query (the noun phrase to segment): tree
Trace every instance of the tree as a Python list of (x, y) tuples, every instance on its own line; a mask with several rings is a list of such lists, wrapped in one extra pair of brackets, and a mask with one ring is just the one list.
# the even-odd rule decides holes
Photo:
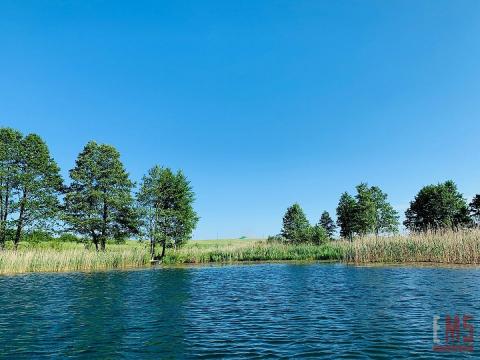
[(387, 194), (382, 191), (379, 187), (373, 186), (370, 189), (370, 190), (375, 208), (375, 213), (374, 232), (376, 236), (382, 233), (394, 233), (398, 232), (399, 221), (399, 217), (398, 213), (391, 205), (387, 200)]
[(469, 205), (470, 215), (474, 224), (477, 226), (480, 225), (480, 195), (477, 194), (473, 199)]
[(306, 241), (304, 242), (310, 242), (314, 244), (319, 245), (323, 244), (327, 242), (331, 239), (324, 227), (323, 227), (319, 224), (318, 224), (314, 226), (310, 226), (307, 232)]
[(333, 239), (336, 230), (336, 226), (330, 215), (326, 210), (322, 214), (318, 225), (322, 227), (325, 231), (329, 239)]
[(336, 211), (337, 213), (337, 224), (340, 229), (340, 236), (352, 240), (354, 235), (355, 227), (355, 222), (356, 202), (354, 198), (346, 192), (341, 195)]
[(97, 249), (105, 250), (105, 245), (108, 238), (120, 239), (138, 232), (138, 217), (133, 205), (133, 199), (131, 193), (133, 185), (121, 161), (119, 152), (112, 146), (91, 141), (84, 148), (77, 158), (75, 167), (70, 172), (71, 182), (65, 197), (65, 220), (77, 234), (89, 236)]
[(52, 222), (58, 215), (60, 207), (60, 203), (58, 197), (63, 189), (63, 181), (60, 175), (60, 169), (56, 163), (50, 155), (48, 147), (42, 139), (36, 134), (29, 134), (21, 141), (20, 152), (20, 157), (18, 163), (18, 191), (19, 197), (17, 205), (18, 211), (18, 217), (15, 222), (16, 226), (16, 232), (14, 240), (14, 246), (17, 247), (21, 237), (23, 229), (36, 225), (37, 227), (45, 225)]
[(299, 204), (296, 203), (288, 208), (283, 218), (283, 226), (281, 234), (284, 238), (291, 242), (303, 242), (307, 236), (306, 235), (310, 227), (310, 225), (302, 209)]
[(459, 193), (455, 184), (453, 181), (448, 181), (435, 185), (429, 185), (422, 188), (411, 203), (405, 214), (406, 218), (404, 224), (409, 230), (414, 231), (438, 230), (448, 228), (455, 230), (469, 225), (470, 221), (467, 204), (461, 193)]
[(21, 143), (23, 136), (20, 132), (10, 128), (0, 128), (0, 249), (4, 247), (8, 232), (12, 223), (10, 217), (15, 210), (14, 205), (14, 199), (18, 192), (18, 179), (20, 152)]
[(375, 231), (377, 216), (376, 205), (375, 200), (373, 194), (371, 190), (366, 183), (360, 183), (356, 188), (357, 192), (356, 197), (356, 202), (354, 220), (354, 231), (361, 236), (366, 235)]
[(360, 235), (374, 234), (377, 236), (383, 233), (390, 233), (398, 231), (398, 214), (388, 202), (387, 199), (387, 195), (378, 187), (374, 186), (370, 187), (365, 183), (362, 183), (357, 186), (356, 205), (354, 220), (355, 225), (354, 226), (355, 232)]
[[(155, 166), (143, 177), (137, 199), (142, 217), (142, 227), (145, 234), (150, 238), (150, 250), (152, 260), (162, 259), (165, 255), (165, 251), (167, 244), (172, 244), (175, 248), (182, 245), (191, 238), (191, 235), (198, 221), (198, 217), (193, 208), (193, 203), (195, 199), (194, 193), (189, 182), (182, 172), (178, 171), (175, 175), (169, 168), (163, 168), (159, 166)], [(162, 251), (161, 256), (157, 257), (155, 248), (157, 243), (162, 244)]]

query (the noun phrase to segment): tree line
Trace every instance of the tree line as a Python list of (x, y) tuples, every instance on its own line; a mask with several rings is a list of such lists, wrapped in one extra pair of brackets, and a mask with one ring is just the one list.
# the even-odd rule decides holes
[[(67, 186), (62, 178), (59, 167), (50, 154), (47, 144), (36, 134), (24, 135), (19, 131), (9, 128), (0, 128), (0, 248), (4, 248), (7, 241), (12, 241), (16, 249), (26, 231), (59, 229), (63, 232), (70, 232), (89, 239), (98, 250), (105, 250), (107, 239), (113, 239), (119, 241), (131, 236), (146, 236), (150, 239), (152, 259), (163, 257), (167, 246), (179, 247), (189, 239), (199, 219), (193, 208), (195, 196), (189, 181), (181, 171), (174, 172), (170, 169), (155, 165), (141, 180), (138, 191), (134, 193), (135, 184), (130, 178), (120, 158), (119, 152), (112, 146), (91, 141), (87, 143), (76, 159), (75, 165), (69, 172), (70, 181)], [(162, 252), (158, 255), (156, 251), (156, 244), (161, 244)]]
[[(388, 201), (388, 196), (379, 187), (361, 183), (356, 188), (356, 194), (353, 196), (346, 192), (341, 195), (336, 211), (337, 219), (335, 223), (328, 212), (324, 211), (316, 225), (310, 225), (301, 207), (297, 203), (288, 208), (283, 218), (283, 226), (280, 234), (269, 239), (294, 243), (309, 243), (320, 244), (334, 239), (338, 227), (340, 237), (352, 241), (355, 237), (371, 235), (375, 236), (399, 233), (399, 214)], [(480, 195), (476, 195), (469, 204), (458, 190), (456, 184), (450, 180), (443, 183), (423, 187), (411, 202), (405, 213), (405, 219), (403, 223), (406, 229), (412, 232), (438, 231), (447, 229), (455, 231), (462, 229), (480, 226)]]

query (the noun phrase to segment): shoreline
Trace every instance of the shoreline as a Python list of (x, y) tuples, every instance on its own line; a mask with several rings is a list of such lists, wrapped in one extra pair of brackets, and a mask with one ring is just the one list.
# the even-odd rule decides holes
[(220, 265), (238, 265), (280, 263), (339, 263), (348, 265), (373, 267), (379, 266), (452, 267), (480, 267), (480, 229), (467, 231), (374, 237), (357, 238), (352, 242), (341, 240), (334, 240), (322, 244), (273, 242), (258, 239), (246, 240), (193, 240), (177, 250), (169, 248), (160, 265), (150, 265), (149, 243), (129, 240), (122, 244), (109, 243), (105, 252), (98, 252), (79, 243), (54, 241), (38, 243), (23, 243), (18, 250), (0, 250), (0, 275), (38, 273), (89, 272), (99, 271), (162, 268), (175, 268)]
[(149, 265), (134, 267), (136, 266), (129, 266), (121, 268), (115, 267), (78, 270), (69, 270), (69, 269), (57, 271), (52, 270), (20, 272), (0, 273), (0, 279), (4, 277), (34, 275), (34, 274), (51, 275), (80, 274), (86, 274), (116, 272), (149, 271), (180, 269), (211, 268), (231, 266), (279, 265), (329, 265), (342, 265), (347, 267), (366, 268), (395, 268), (434, 269), (469, 270), (476, 269), (480, 270), (480, 264), (440, 263), (442, 262), (414, 262), (392, 263), (381, 263), (377, 262), (365, 263), (353, 263), (336, 260), (264, 260), (252, 261), (247, 261), (218, 262), (198, 263), (186, 263), (164, 264)]

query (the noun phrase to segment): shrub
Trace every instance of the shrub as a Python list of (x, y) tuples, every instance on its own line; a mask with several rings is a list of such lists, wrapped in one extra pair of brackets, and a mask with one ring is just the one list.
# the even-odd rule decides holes
[(57, 239), (58, 241), (63, 242), (70, 242), (81, 243), (82, 241), (82, 239), (73, 234), (69, 233), (62, 233)]

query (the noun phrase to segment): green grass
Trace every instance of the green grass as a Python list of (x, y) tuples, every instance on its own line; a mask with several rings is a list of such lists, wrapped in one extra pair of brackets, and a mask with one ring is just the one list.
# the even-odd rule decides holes
[[(244, 262), (263, 261), (309, 261), (328, 260), (359, 264), (372, 263), (415, 263), (422, 262), (453, 264), (480, 264), (480, 230), (466, 230), (458, 232), (444, 232), (405, 236), (401, 235), (389, 237), (368, 237), (356, 239), (352, 242), (336, 241), (321, 245), (291, 245), (276, 243), (268, 243), (264, 240), (254, 239), (243, 239), (201, 240), (191, 241), (179, 250), (168, 249), (163, 261), (164, 265)], [(106, 269), (121, 269), (150, 266), (147, 242), (128, 241), (124, 244), (108, 244), (105, 252), (96, 252), (92, 247), (86, 248), (81, 243), (48, 241), (36, 243), (21, 243), (17, 252), (10, 249), (0, 251), (0, 274), (35, 272), (86, 271)]]
[(230, 262), (253, 261), (305, 260), (341, 260), (343, 257), (342, 247), (334, 243), (319, 246), (313, 245), (299, 245), (269, 244), (264, 241), (259, 240), (255, 241), (242, 241), (243, 242), (213, 241), (207, 245), (200, 242), (194, 242), (175, 252), (169, 251), (164, 260), (164, 264), (177, 264), (181, 263), (194, 264), (217, 262), (223, 263)]

